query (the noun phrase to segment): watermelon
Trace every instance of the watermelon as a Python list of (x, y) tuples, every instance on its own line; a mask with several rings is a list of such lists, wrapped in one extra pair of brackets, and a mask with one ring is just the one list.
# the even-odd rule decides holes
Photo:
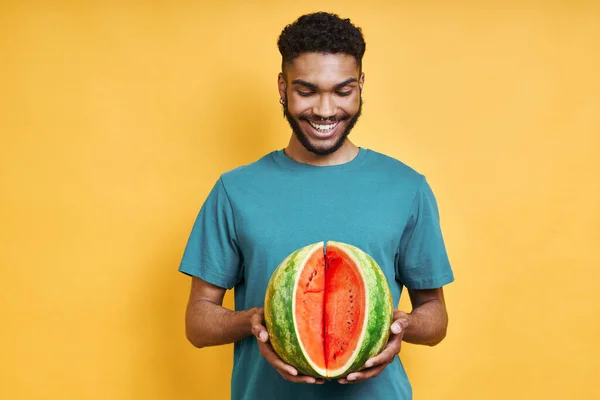
[(266, 292), (264, 306), (265, 322), (273, 349), (283, 361), (297, 369), (299, 374), (330, 379), (336, 379), (363, 368), (366, 361), (383, 350), (389, 338), (389, 329), (392, 322), (393, 310), (391, 291), (384, 275), (377, 263), (366, 253), (354, 245), (333, 241), (310, 244), (293, 252), (284, 259), (271, 275)]

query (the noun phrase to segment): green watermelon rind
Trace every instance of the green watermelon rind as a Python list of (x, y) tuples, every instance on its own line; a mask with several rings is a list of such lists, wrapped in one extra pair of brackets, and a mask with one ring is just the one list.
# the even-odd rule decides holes
[[(275, 352), (284, 362), (295, 367), (299, 374), (316, 377), (324, 377), (325, 371), (321, 370), (310, 361), (303, 351), (303, 347), (299, 340), (299, 336), (294, 324), (295, 289), (298, 276), (306, 262), (315, 251), (323, 251), (324, 242), (318, 242), (304, 247), (295, 251), (283, 260), (280, 265), (271, 276), (265, 298), (264, 310), (266, 327), (269, 334), (269, 340)], [(289, 290), (282, 290), (282, 288), (289, 288)]]

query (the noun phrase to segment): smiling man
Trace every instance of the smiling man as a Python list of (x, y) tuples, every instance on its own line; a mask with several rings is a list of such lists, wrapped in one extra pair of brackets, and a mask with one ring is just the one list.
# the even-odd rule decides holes
[[(272, 151), (253, 163), (222, 173), (202, 206), (192, 229), (179, 270), (192, 277), (191, 290), (186, 315), (186, 332), (189, 340), (196, 348), (234, 343), (234, 364), (231, 385), (232, 399), (412, 399), (412, 389), (398, 354), (402, 341), (432, 346), (445, 338), (448, 320), (442, 287), (454, 280), (441, 232), (436, 200), (424, 176), (397, 159), (353, 144), (348, 137), (361, 114), (363, 86), (365, 82), (362, 61), (366, 46), (361, 30), (346, 19), (326, 13), (304, 15), (282, 31), (278, 43), (282, 59), (282, 70), (278, 77), (278, 90), (284, 114), (293, 131), (285, 149)], [(270, 276), (287, 255), (306, 245), (329, 240), (350, 243), (371, 255), (380, 266), (389, 284), (395, 305), (406, 288), (412, 304), (410, 312), (395, 310), (388, 344), (381, 353), (366, 362), (364, 369), (337, 380), (324, 380), (301, 375), (277, 356), (270, 344), (263, 313), (264, 297)], [(235, 311), (222, 307), (225, 291), (235, 288)]]

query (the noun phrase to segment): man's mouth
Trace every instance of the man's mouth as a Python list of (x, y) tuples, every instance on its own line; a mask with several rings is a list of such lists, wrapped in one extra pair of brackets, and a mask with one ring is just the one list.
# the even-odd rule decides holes
[(318, 132), (324, 134), (330, 133), (337, 125), (340, 122), (338, 121), (326, 123), (318, 123), (308, 120), (309, 124)]

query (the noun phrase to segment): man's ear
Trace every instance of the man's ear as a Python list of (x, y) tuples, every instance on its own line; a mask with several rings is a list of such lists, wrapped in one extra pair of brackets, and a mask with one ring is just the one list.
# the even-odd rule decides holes
[(278, 75), (278, 89), (280, 97), (283, 101), (286, 101), (286, 90), (287, 86), (283, 73), (280, 72)]
[(360, 90), (362, 91), (363, 89), (365, 77), (365, 73), (363, 72), (361, 72), (358, 83), (359, 85)]

